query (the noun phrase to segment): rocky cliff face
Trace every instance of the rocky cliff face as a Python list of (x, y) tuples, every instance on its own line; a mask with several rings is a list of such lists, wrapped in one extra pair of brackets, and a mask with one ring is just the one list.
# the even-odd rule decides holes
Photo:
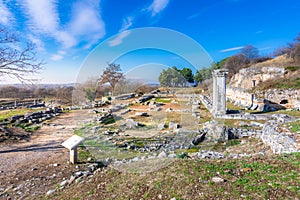
[(266, 67), (253, 67), (241, 69), (239, 72), (232, 77), (230, 83), (229, 82), (230, 87), (237, 88), (247, 89), (251, 89), (253, 80), (255, 81), (255, 84), (269, 80), (269, 79), (280, 78), (284, 77), (285, 72), (286, 74), (285, 68), (281, 67), (270, 66)]

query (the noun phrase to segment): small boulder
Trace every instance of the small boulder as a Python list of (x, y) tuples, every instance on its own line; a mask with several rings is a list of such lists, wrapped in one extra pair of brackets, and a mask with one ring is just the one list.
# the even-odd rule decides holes
[(213, 176), (212, 181), (216, 183), (221, 183), (226, 181), (226, 180), (220, 177), (214, 177)]
[(46, 195), (48, 196), (54, 193), (56, 191), (54, 190), (50, 190), (48, 191), (47, 191)]

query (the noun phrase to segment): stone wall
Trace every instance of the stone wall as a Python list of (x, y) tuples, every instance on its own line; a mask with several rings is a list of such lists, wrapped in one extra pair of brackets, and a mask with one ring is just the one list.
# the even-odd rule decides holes
[(259, 130), (253, 129), (251, 130), (239, 128), (227, 128), (224, 124), (220, 124), (216, 121), (204, 122), (202, 132), (206, 133), (205, 134), (205, 140), (227, 140), (245, 137), (256, 137), (262, 139), (263, 143), (269, 146), (274, 154), (290, 153), (295, 152), (300, 152), (300, 147), (299, 143), (300, 141), (299, 137), (297, 137), (292, 133), (287, 130), (284, 131), (280, 130), (279, 125), (288, 122), (296, 120), (291, 117), (284, 115), (273, 115), (274, 120), (269, 121), (272, 123), (267, 123), (263, 125), (263, 129)]
[(285, 108), (289, 108), (297, 110), (300, 110), (300, 100), (298, 99), (300, 96), (300, 90), (291, 90), (293, 89), (285, 90), (274, 89), (261, 92), (251, 93), (241, 88), (236, 88), (228, 87), (226, 93), (227, 100), (240, 107), (253, 110), (264, 111), (269, 111), (281, 109)]

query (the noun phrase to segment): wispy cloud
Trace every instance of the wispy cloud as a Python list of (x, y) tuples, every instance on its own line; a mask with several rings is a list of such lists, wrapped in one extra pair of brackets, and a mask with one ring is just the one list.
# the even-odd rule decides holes
[(105, 35), (105, 24), (101, 17), (100, 12), (100, 0), (88, 0), (86, 1), (78, 2), (74, 4), (72, 12), (72, 20), (69, 25), (70, 32), (77, 38), (80, 38), (92, 44), (95, 43)]
[(199, 13), (195, 13), (197, 14), (189, 15), (191, 16), (187, 17), (187, 20), (190, 20), (196, 18), (201, 14)]
[(111, 47), (120, 45), (123, 41), (123, 39), (127, 37), (129, 34), (130, 36), (130, 31), (125, 31), (123, 32), (118, 35), (113, 39), (109, 41), (109, 46)]
[(260, 34), (264, 32), (261, 30), (259, 30), (254, 33), (256, 34)]
[(223, 52), (227, 52), (239, 50), (245, 47), (243, 46), (237, 46), (239, 47), (235, 47), (221, 50), (220, 52), (225, 53)]
[(148, 7), (148, 9), (151, 13), (152, 17), (156, 16), (158, 14), (166, 8), (170, 0), (153, 0), (152, 4)]
[(122, 32), (126, 30), (132, 26), (133, 25), (134, 17), (130, 16), (128, 18), (127, 16), (124, 20), (123, 18), (123, 22), (122, 27), (119, 32)]
[(13, 19), (14, 21), (14, 17), (13, 15), (9, 10), (5, 4), (4, 4), (2, 0), (0, 0), (0, 23), (1, 25), (5, 25), (6, 26), (10, 24)]
[(61, 25), (57, 5), (57, 0), (26, 0), (21, 2), (25, 10), (25, 12), (28, 18), (28, 25), (32, 31), (33, 31), (37, 34), (49, 36), (53, 38), (62, 44), (64, 48), (68, 48), (76, 46), (80, 43), (85, 42), (89, 44), (88, 46), (91, 46), (104, 36), (105, 32), (105, 25), (101, 17), (100, 12), (100, 0), (93, 0), (79, 1), (73, 4), (71, 11), (71, 19), (68, 23), (63, 26)]
[(60, 30), (60, 25), (59, 14), (58, 14), (56, 1), (52, 0), (42, 0), (44, 1), (36, 0), (26, 0), (21, 2), (25, 9), (25, 13), (28, 18), (28, 27), (37, 35), (39, 34), (49, 36), (62, 43), (65, 48), (73, 47), (76, 43), (76, 42), (72, 35), (64, 31)]
[(151, 18), (151, 22), (153, 22), (153, 17), (154, 17), (163, 11), (168, 5), (170, 1), (171, 0), (153, 0), (153, 1), (149, 6), (149, 4), (136, 12), (133, 13), (135, 14), (130, 15), (123, 19), (123, 22), (120, 30), (118, 31), (121, 32), (127, 30), (131, 27), (133, 26), (135, 20), (136, 20), (142, 16), (149, 15), (150, 12)]
[(52, 0), (42, 0), (44, 1), (36, 0), (26, 0), (22, 1), (28, 15), (29, 19), (29, 23), (28, 25), (33, 29), (40, 32), (49, 34), (57, 31), (59, 27), (59, 14), (58, 16), (56, 1)]
[(55, 61), (59, 61), (63, 59), (65, 54), (66, 54), (66, 52), (61, 50), (59, 51), (55, 54), (50, 57), (51, 60)]

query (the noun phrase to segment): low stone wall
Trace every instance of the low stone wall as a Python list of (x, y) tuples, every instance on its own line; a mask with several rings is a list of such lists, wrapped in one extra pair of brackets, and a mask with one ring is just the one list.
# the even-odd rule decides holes
[(296, 99), (300, 97), (300, 90), (291, 90), (293, 89), (285, 90), (280, 90), (276, 89), (270, 90), (263, 92), (257, 92), (254, 94), (248, 92), (244, 89), (238, 88), (227, 87), (226, 96), (228, 101), (229, 101), (240, 107), (247, 109), (262, 111), (269, 111), (281, 109), (286, 108), (292, 108), (290, 109), (300, 110), (300, 100)]
[(206, 95), (207, 96), (201, 95), (199, 95), (201, 101), (204, 106), (211, 112), (212, 112), (212, 100), (210, 96)]
[(273, 120), (269, 123), (264, 124), (262, 130), (258, 130), (252, 129), (252, 130), (237, 128), (227, 128), (224, 124), (220, 124), (215, 121), (206, 122), (203, 126), (202, 132), (206, 132), (205, 138), (211, 140), (226, 140), (245, 137), (253, 136), (262, 139), (263, 143), (269, 146), (274, 154), (290, 153), (295, 152), (300, 152), (300, 148), (299, 141), (297, 143), (294, 137), (289, 131), (285, 132), (279, 130), (278, 126), (283, 123), (295, 120), (294, 118), (289, 117), (285, 115), (280, 115), (276, 116), (272, 116)]
[(251, 114), (247, 114), (247, 113), (245, 114), (231, 114), (221, 115), (217, 115), (213, 116), (216, 118), (223, 119), (228, 119), (245, 120), (271, 120), (273, 119), (272, 116), (268, 115), (258, 114), (260, 115), (256, 114), (257, 115)]

